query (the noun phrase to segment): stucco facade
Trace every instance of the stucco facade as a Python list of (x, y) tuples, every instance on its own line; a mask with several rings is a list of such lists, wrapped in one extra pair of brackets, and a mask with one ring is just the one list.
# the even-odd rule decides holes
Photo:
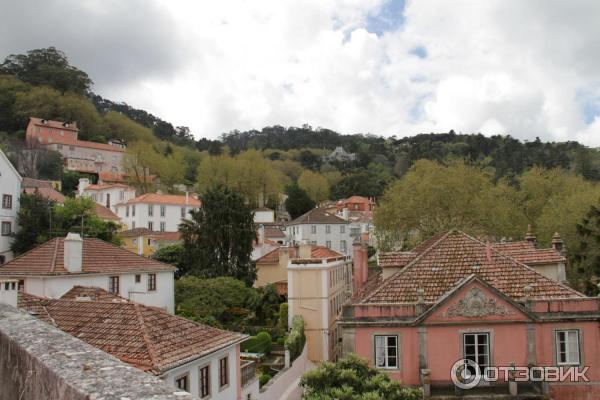
[(21, 190), (21, 177), (3, 152), (0, 149), (0, 223), (1, 227), (0, 236), (0, 264), (10, 261), (13, 257), (11, 246), (14, 240), (12, 235), (17, 229), (17, 215), (19, 207), (19, 198)]
[(176, 232), (180, 223), (185, 219), (191, 218), (191, 211), (200, 207), (200, 201), (189, 194), (180, 196), (149, 193), (121, 203), (116, 204), (116, 213), (120, 218), (126, 229), (146, 228), (152, 231), (157, 231)]

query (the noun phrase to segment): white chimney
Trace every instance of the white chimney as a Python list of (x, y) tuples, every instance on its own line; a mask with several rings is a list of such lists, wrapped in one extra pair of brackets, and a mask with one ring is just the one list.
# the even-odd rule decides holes
[(6, 304), (17, 308), (18, 296), (18, 280), (9, 279), (7, 280), (0, 280), (0, 304)]
[(79, 180), (78, 191), (80, 196), (82, 195), (84, 190), (88, 187), (90, 183), (88, 178), (80, 178)]
[(82, 265), (83, 241), (79, 234), (75, 233), (68, 233), (67, 237), (64, 240), (64, 266), (66, 270), (72, 273), (77, 273), (82, 271)]
[(349, 212), (348, 207), (344, 207), (342, 211), (342, 219), (348, 221), (349, 217)]
[(258, 228), (258, 239), (258, 244), (263, 244), (265, 240), (265, 229), (263, 224), (260, 224)]

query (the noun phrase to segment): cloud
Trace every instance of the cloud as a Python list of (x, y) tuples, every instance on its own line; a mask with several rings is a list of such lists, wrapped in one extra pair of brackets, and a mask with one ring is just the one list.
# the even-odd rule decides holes
[[(538, 136), (545, 140), (581, 140), (590, 145), (600, 145), (597, 86), (600, 81), (600, 26), (595, 19), (600, 13), (600, 2), (578, 1), (577, 7), (559, 0), (492, 0), (481, 2), (458, 0), (451, 4), (433, 0), (404, 1), (398, 0), (287, 0), (201, 2), (174, 0), (112, 2), (63, 0), (58, 3), (27, 1), (7, 6), (10, 24), (0, 27), (0, 54), (53, 45), (66, 51), (74, 63), (90, 73), (100, 94), (148, 110), (178, 125), (189, 125), (196, 136), (213, 137), (231, 130), (259, 129), (271, 124), (321, 126), (347, 133), (357, 132), (404, 136), (433, 131), (481, 132), (487, 135), (502, 133), (529, 140)], [(32, 29), (20, 29), (23, 20), (31, 21)]]

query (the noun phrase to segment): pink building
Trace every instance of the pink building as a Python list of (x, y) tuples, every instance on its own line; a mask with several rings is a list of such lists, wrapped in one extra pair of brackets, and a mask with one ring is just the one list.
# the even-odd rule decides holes
[[(540, 373), (523, 382), (516, 382), (528, 372), (519, 372), (516, 377), (501, 369), (497, 382), (483, 382), (471, 389), (463, 389), (463, 395), (482, 395), (486, 393), (509, 394), (510, 389), (528, 398), (577, 399), (600, 399), (600, 303), (597, 298), (590, 298), (553, 279), (548, 278), (527, 265), (487, 244), (458, 231), (452, 231), (440, 235), (416, 247), (403, 268), (385, 279), (379, 274), (373, 274), (367, 279), (366, 264), (355, 263), (355, 283), (357, 290), (350, 304), (346, 305), (341, 320), (344, 353), (353, 352), (367, 359), (374, 366), (388, 372), (390, 376), (408, 385), (423, 386), (426, 394), (434, 398), (445, 395), (455, 396), (457, 390), (452, 378), (455, 362), (459, 371), (491, 373), (494, 367), (560, 367), (567, 373), (570, 366), (580, 373), (588, 367), (585, 375), (589, 382), (578, 376), (577, 381), (551, 382), (551, 377), (534, 383)], [(465, 360), (474, 361), (478, 366), (464, 368)]]

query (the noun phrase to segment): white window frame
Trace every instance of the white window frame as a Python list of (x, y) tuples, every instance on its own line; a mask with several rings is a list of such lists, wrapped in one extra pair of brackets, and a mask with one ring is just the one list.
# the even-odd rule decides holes
[(312, 225), (311, 228), (311, 234), (315, 234), (317, 233), (317, 229), (316, 225)]
[[(1, 224), (1, 235), (4, 236), (10, 236), (12, 232), (12, 225), (11, 221), (2, 221)], [(5, 227), (8, 227), (7, 231), (6, 229), (5, 231)]]
[(165, 217), (166, 213), (166, 206), (164, 205), (160, 205), (160, 217)]
[[(381, 369), (392, 369), (394, 370), (399, 369), (400, 360), (399, 359), (399, 335), (374, 335), (374, 364), (376, 368)], [(394, 338), (396, 342), (395, 341), (395, 346), (391, 346), (387, 343), (389, 338)], [(390, 365), (390, 358), (396, 358), (396, 365)], [(382, 358), (385, 362), (381, 363), (378, 361)], [(391, 354), (390, 349), (393, 349)], [(379, 342), (383, 340), (383, 343)]]
[(331, 227), (330, 225), (326, 225), (326, 234), (330, 234), (331, 232)]
[(340, 232), (341, 234), (345, 234), (345, 225), (340, 225)]
[(165, 221), (161, 221), (160, 224), (160, 231), (163, 232), (166, 230), (166, 223)]
[[(556, 360), (557, 365), (580, 365), (581, 361), (580, 333), (579, 329), (562, 329), (555, 331)], [(565, 335), (565, 353), (564, 351), (565, 361), (561, 361), (560, 342), (561, 344), (560, 336), (561, 334)], [(576, 355), (576, 360), (571, 359), (572, 355)], [(574, 349), (570, 348), (574, 345)]]
[(148, 204), (148, 216), (153, 216), (154, 212), (153, 211), (154, 209), (153, 204)]

